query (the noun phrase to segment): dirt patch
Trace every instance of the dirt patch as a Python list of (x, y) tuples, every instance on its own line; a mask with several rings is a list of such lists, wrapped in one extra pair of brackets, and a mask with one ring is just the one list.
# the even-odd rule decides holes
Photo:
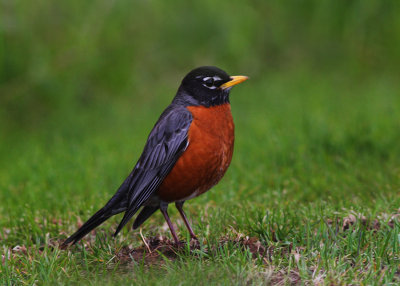
[(123, 248), (116, 254), (116, 258), (122, 263), (128, 263), (134, 261), (139, 263), (150, 264), (155, 264), (161, 262), (166, 258), (172, 260), (176, 259), (178, 253), (183, 246), (177, 246), (170, 240), (164, 237), (153, 237), (146, 240), (144, 245), (136, 248), (132, 248), (128, 246)]
[(367, 230), (371, 230), (376, 231), (380, 230), (385, 224), (391, 228), (394, 228), (396, 224), (400, 222), (400, 208), (393, 213), (389, 214), (385, 213), (379, 214), (378, 218), (372, 219), (367, 219), (362, 213), (351, 212), (346, 216), (342, 218), (336, 218), (336, 221), (329, 218), (324, 219), (325, 223), (332, 227), (332, 226), (336, 226), (337, 231), (341, 230), (346, 231), (350, 229), (354, 225), (358, 222), (364, 226)]
[(134, 261), (138, 263), (151, 264), (162, 262), (166, 259), (175, 260), (180, 253), (190, 251), (191, 255), (199, 255), (199, 250), (206, 254), (228, 244), (232, 245), (244, 251), (247, 249), (252, 254), (253, 258), (260, 258), (269, 260), (273, 252), (273, 248), (267, 248), (261, 244), (261, 242), (255, 237), (250, 238), (246, 237), (234, 239), (228, 238), (221, 238), (218, 244), (209, 249), (204, 244), (200, 245), (200, 243), (194, 240), (191, 241), (189, 246), (184, 242), (177, 246), (172, 240), (162, 236), (160, 237), (151, 237), (150, 239), (146, 239), (144, 245), (137, 248), (123, 247), (116, 255), (119, 262), (126, 263)]
[(297, 269), (293, 269), (288, 272), (284, 270), (280, 270), (275, 273), (271, 276), (270, 281), (270, 285), (278, 285), (276, 286), (285, 285), (300, 285), (301, 283), (301, 278), (299, 273)]

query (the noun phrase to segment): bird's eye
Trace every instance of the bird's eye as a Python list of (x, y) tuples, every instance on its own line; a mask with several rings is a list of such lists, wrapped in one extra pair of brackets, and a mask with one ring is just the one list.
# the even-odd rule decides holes
[(204, 84), (208, 87), (209, 87), (213, 86), (214, 82), (214, 79), (211, 77), (207, 77), (203, 79)]
[(203, 85), (209, 88), (212, 88), (214, 84), (214, 78), (212, 77), (207, 77), (203, 78)]

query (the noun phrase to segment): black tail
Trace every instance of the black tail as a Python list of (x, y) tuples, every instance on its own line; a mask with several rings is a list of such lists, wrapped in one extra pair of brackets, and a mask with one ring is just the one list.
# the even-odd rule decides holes
[(136, 218), (133, 224), (132, 228), (135, 229), (136, 229), (146, 221), (153, 213), (159, 209), (159, 206), (145, 206)]
[(72, 235), (64, 241), (61, 247), (64, 248), (71, 244), (75, 244), (82, 238), (92, 230), (101, 224), (105, 221), (112, 216), (122, 212), (126, 210), (127, 206), (126, 194), (128, 190), (129, 183), (131, 178), (131, 174), (123, 183), (120, 187), (117, 192), (107, 203), (103, 208), (98, 211), (86, 222)]
[(106, 220), (111, 217), (110, 213), (105, 210), (105, 208), (102, 208), (97, 212), (85, 223), (72, 235), (67, 239), (63, 242), (62, 247), (68, 246), (70, 243), (74, 244), (76, 243), (87, 234), (92, 230), (101, 224)]

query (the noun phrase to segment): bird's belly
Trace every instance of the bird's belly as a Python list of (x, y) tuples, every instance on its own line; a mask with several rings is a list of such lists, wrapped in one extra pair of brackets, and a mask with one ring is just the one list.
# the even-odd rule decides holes
[(218, 183), (225, 173), (232, 159), (234, 140), (234, 126), (229, 104), (207, 108), (203, 107), (188, 107), (194, 117), (189, 132), (188, 137), (189, 145), (165, 179), (159, 188), (156, 194), (162, 201), (171, 202), (185, 200), (195, 197), (205, 192)]

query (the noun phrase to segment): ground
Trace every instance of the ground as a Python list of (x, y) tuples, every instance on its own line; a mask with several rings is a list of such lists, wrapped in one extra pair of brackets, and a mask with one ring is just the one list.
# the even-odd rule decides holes
[(255, 76), (232, 91), (231, 100), (236, 127), (236, 142), (233, 161), (223, 181), (206, 194), (185, 204), (186, 211), (200, 240), (199, 244), (190, 244), (188, 234), (176, 210), (170, 206), (171, 219), (177, 225), (180, 238), (188, 243), (178, 249), (170, 243), (171, 236), (161, 214), (157, 213), (137, 231), (131, 231), (129, 224), (117, 238), (110, 237), (122, 216), (112, 218), (87, 236), (78, 245), (65, 250), (59, 249), (58, 244), (107, 201), (133, 166), (140, 154), (149, 131), (163, 109), (172, 98), (176, 88), (172, 85), (155, 88), (153, 97), (106, 98), (73, 108), (61, 109), (38, 127), (10, 131), (1, 137), (0, 154), (0, 240), (1, 248), (0, 285), (100, 284), (167, 285), (248, 284), (252, 285), (279, 284), (400, 284), (400, 196), (400, 96), (398, 79), (375, 76), (349, 79), (338, 74), (318, 74), (302, 71), (289, 74), (273, 73)]

